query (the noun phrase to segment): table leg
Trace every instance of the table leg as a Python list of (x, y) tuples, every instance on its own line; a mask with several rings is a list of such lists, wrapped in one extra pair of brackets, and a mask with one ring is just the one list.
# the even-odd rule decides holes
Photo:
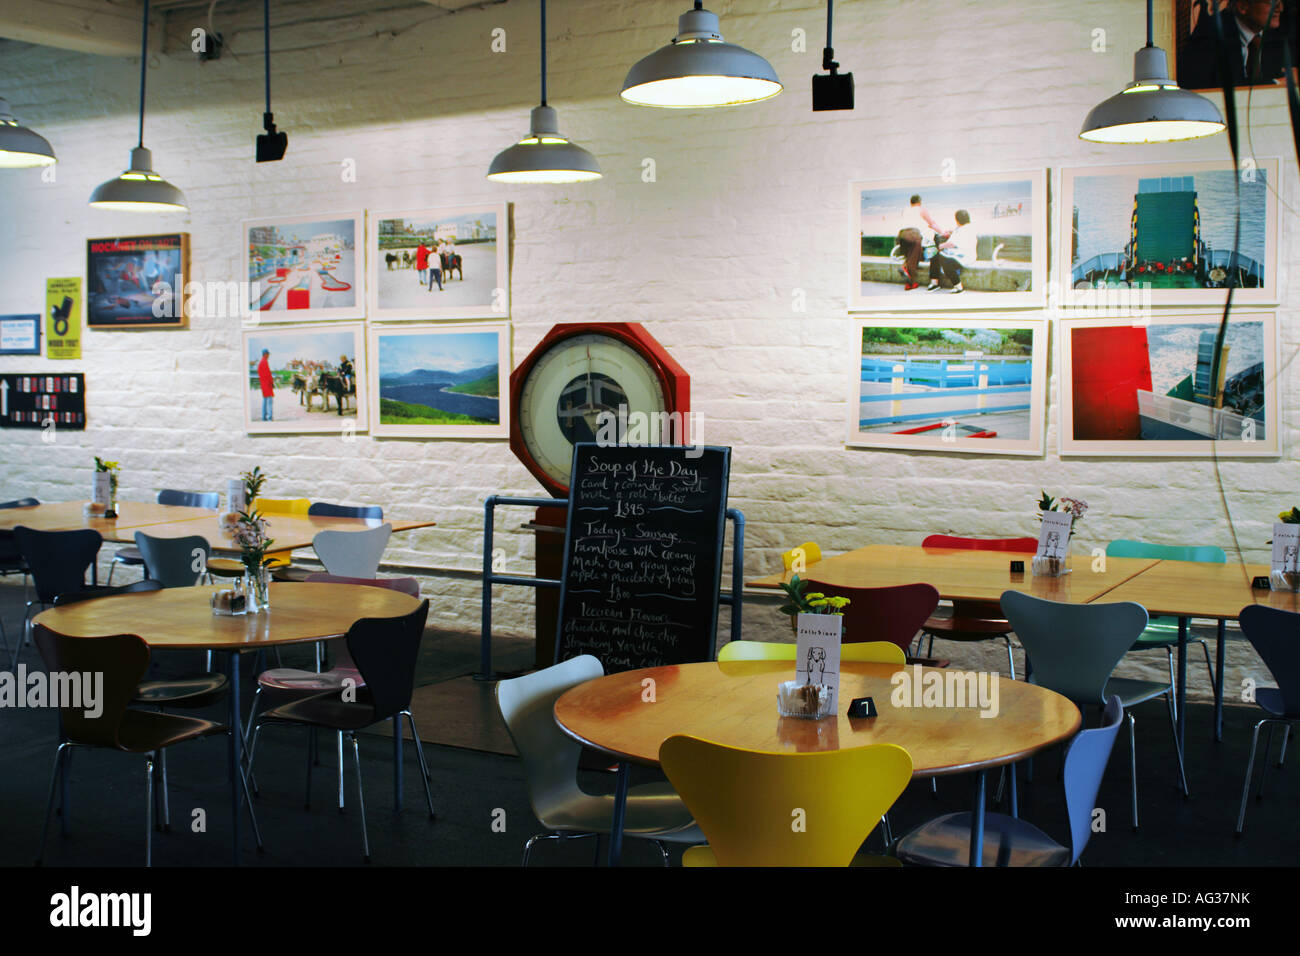
[(1010, 813), (1013, 818), (1018, 818), (1017, 768), (1016, 764), (1011, 764), (1007, 767), (1010, 777)]
[(986, 778), (985, 771), (981, 770), (976, 772), (975, 790), (972, 810), (971, 839), (969, 854), (969, 866), (974, 867), (982, 867), (982, 847), (984, 835)]
[(240, 653), (237, 649), (230, 653), (229, 697), (230, 707), (230, 727), (228, 756), (232, 805), (232, 840), (233, 866), (240, 866), (240, 822), (243, 795), (239, 775), (242, 771), (242, 755), (241, 712), (239, 692)]
[(1226, 620), (1220, 619), (1217, 624), (1215, 676), (1215, 733), (1216, 741), (1222, 741), (1223, 715), (1225, 654)]
[(629, 776), (630, 764), (621, 761), (618, 765), (613, 815), (610, 837), (608, 857), (608, 866), (615, 867), (620, 865), (626, 801), (629, 787)]
[(393, 717), (394, 767), (395, 810), (400, 811), (402, 807), (402, 790), (403, 782), (402, 777), (403, 737), (399, 714)]
[(1185, 727), (1186, 721), (1185, 714), (1186, 692), (1186, 663), (1189, 619), (1180, 616), (1179, 621), (1177, 662), (1177, 725), (1179, 746), (1185, 749)]

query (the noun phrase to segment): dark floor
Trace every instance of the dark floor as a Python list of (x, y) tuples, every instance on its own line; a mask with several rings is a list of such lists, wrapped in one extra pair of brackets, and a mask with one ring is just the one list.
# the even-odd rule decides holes
[[(539, 830), (525, 791), (521, 765), (512, 752), (492, 699), (492, 686), (467, 679), (479, 664), (477, 635), (430, 632), (426, 637), (414, 710), (430, 765), (437, 820), (429, 821), (414, 755), (407, 744), (403, 812), (394, 812), (392, 738), (373, 734), (361, 740), (366, 806), (374, 865), (515, 866), (527, 837)], [(1161, 701), (1136, 707), (1141, 831), (1131, 830), (1127, 737), (1121, 732), (1099, 799), (1107, 828), (1094, 834), (1084, 857), (1087, 866), (1291, 866), (1300, 855), (1300, 830), (1294, 826), (1297, 758), (1278, 771), (1276, 740), (1263, 803), (1250, 802), (1245, 837), (1234, 840), (1233, 831), (1255, 709), (1238, 705), (1227, 708), (1223, 742), (1214, 743), (1209, 705), (1189, 705), (1187, 758), (1192, 798), (1186, 801), (1178, 794), (1167, 714)], [(347, 812), (337, 811), (334, 739), (322, 733), (320, 766), (314, 767), (310, 809), (304, 809), (306, 770), (305, 730), (274, 727), (264, 732), (255, 763), (261, 795), (255, 802), (267, 849), (257, 853), (247, 830), (242, 862), (254, 866), (350, 866), (362, 863), (360, 825), (351, 757), (345, 783)], [(51, 866), (134, 866), (144, 862), (144, 758), (82, 749), (74, 759), (70, 838), (60, 837), (55, 817), (45, 863)], [(224, 738), (214, 738), (176, 747), (169, 758), (172, 831), (154, 836), (154, 863), (160, 866), (224, 866), (230, 863), (230, 815)], [(56, 738), (53, 713), (10, 708), (0, 715), (0, 820), (4, 820), (0, 866), (30, 866), (36, 857)], [(971, 778), (941, 779), (936, 798), (925, 783), (911, 785), (890, 814), (899, 834), (939, 813), (970, 808)], [(1058, 776), (1059, 754), (1039, 758), (1034, 784), (1020, 784), (1021, 814), (1064, 840), (1064, 808)], [(533, 855), (535, 864), (586, 866), (593, 860), (593, 842), (542, 843)], [(531, 641), (498, 641), (493, 662), (501, 671), (531, 666)], [(20, 588), (0, 583), (0, 610), (12, 643), (21, 619)], [(654, 847), (628, 840), (623, 862), (635, 866), (659, 865)], [(310, 664), (310, 652), (300, 649), (285, 652), (285, 665)], [(583, 780), (592, 789), (611, 786), (611, 776), (591, 772)], [(168, 671), (202, 663), (197, 657), (165, 661)], [(40, 666), (33, 647), (20, 656), (28, 666)], [(209, 716), (224, 721), (224, 703)], [(253, 658), (245, 657), (244, 675), (252, 671)]]

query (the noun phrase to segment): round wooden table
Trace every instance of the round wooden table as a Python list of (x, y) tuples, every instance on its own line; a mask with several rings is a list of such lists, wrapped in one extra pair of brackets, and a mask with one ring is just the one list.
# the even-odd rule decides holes
[[(242, 794), (237, 774), (242, 761), (241, 714), (239, 687), (239, 657), (242, 652), (275, 646), (341, 637), (359, 619), (371, 617), (396, 617), (416, 611), (420, 601), (407, 594), (386, 588), (334, 583), (270, 583), (269, 590), (270, 610), (241, 616), (216, 616), (210, 608), (210, 596), (218, 587), (198, 586), (109, 596), (49, 609), (34, 617), (33, 622), (68, 636), (83, 637), (136, 634), (153, 649), (217, 650), (229, 654), (230, 727), (228, 756), (232, 803), (232, 841), (235, 865), (239, 865)], [(395, 770), (400, 795), (400, 755)], [(400, 729), (394, 732), (400, 748)]]
[[(951, 670), (842, 661), (838, 716), (818, 721), (779, 717), (776, 706), (777, 684), (794, 678), (791, 661), (701, 662), (611, 674), (571, 689), (555, 701), (554, 716), (561, 729), (581, 743), (619, 759), (620, 769), (610, 861), (616, 860), (628, 762), (657, 767), (659, 747), (673, 734), (688, 734), (732, 746), (771, 752), (801, 752), (855, 748), (883, 742), (899, 745), (911, 754), (916, 779), (971, 772), (977, 776), (971, 864), (978, 865), (982, 847), (985, 771), (1020, 760), (1071, 737), (1082, 725), (1079, 708), (1063, 696), (1029, 683), (992, 676), (997, 682), (997, 714), (983, 717), (979, 706), (893, 706), (894, 675), (902, 670), (912, 685), (932, 673), (946, 680)], [(872, 696), (879, 716), (873, 718), (845, 717), (851, 699)], [(647, 679), (653, 680), (653, 702), (649, 701)]]

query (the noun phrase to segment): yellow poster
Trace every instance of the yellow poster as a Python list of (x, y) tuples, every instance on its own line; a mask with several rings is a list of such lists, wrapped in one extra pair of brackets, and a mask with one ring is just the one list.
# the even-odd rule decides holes
[(46, 303), (47, 345), (47, 359), (81, 359), (81, 339), (82, 281), (81, 277), (47, 279)]

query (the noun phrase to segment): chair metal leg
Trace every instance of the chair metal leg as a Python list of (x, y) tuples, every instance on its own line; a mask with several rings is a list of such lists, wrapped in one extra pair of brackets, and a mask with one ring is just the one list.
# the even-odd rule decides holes
[(312, 744), (314, 740), (315, 728), (308, 727), (307, 731), (308, 735), (308, 745), (306, 749), (307, 759), (306, 790), (304, 805), (304, 809), (310, 809), (312, 775), (314, 762), (313, 757), (313, 749)]
[(1243, 833), (1247, 801), (1251, 782), (1258, 741), (1259, 733), (1262, 726), (1270, 721), (1266, 719), (1258, 721), (1254, 728), (1249, 759), (1244, 780), (1238, 818), (1235, 833), (1237, 837)]
[(366, 821), (358, 742), (355, 734), (348, 734), (351, 739), (358, 786), (358, 799), (363, 835), (364, 861), (369, 863), (371, 859)]
[[(1176, 687), (1176, 680), (1174, 664), (1174, 654), (1172, 646), (1166, 646), (1170, 679), (1170, 688)], [(1177, 717), (1177, 708), (1175, 702), (1175, 720)]]
[(1012, 645), (1010, 638), (1004, 635), (1003, 639), (1005, 643), (1008, 657), (1010, 678), (1016, 681), (1016, 673)]
[(659, 840), (654, 840), (653, 843), (657, 846), (661, 853), (663, 866), (666, 867), (670, 866), (669, 852), (665, 843)]
[(241, 782), (252, 828), (255, 836), (258, 852), (264, 852), (264, 844), (253, 806), (252, 798), (249, 792), (248, 778), (241, 767), (240, 772)]
[(146, 758), (147, 782), (146, 815), (146, 867), (151, 867), (153, 819), (154, 781), (155, 769), (152, 751)]
[(1214, 666), (1212, 663), (1207, 641), (1201, 637), (1197, 642), (1201, 645), (1204, 655), (1210, 682), (1212, 688), (1217, 688)]
[(260, 698), (262, 693), (262, 687), (259, 685), (255, 692), (253, 699), (249, 716), (243, 730), (243, 753), (246, 761), (248, 782), (254, 795), (260, 795), (253, 769), (253, 750), (249, 745), (249, 735), (252, 731), (259, 711)]
[(1173, 685), (1165, 696), (1168, 705), (1174, 738), (1179, 770), (1181, 789), (1185, 799), (1190, 798), (1190, 793), (1185, 770), (1185, 764), (1182, 743), (1178, 736), (1178, 723), (1175, 709)]
[(1270, 722), (1263, 756), (1261, 760), (1261, 769), (1258, 783), (1256, 791), (1256, 803), (1262, 802), (1264, 782), (1267, 772), (1268, 755), (1271, 751), (1271, 745), (1276, 724)]
[(527, 867), (529, 863), (530, 856), (533, 845), (539, 840), (554, 839), (559, 839), (559, 834), (555, 833), (541, 833), (530, 837), (526, 842), (523, 854), (522, 862), (522, 866)]
[(70, 830), (71, 771), (72, 755), (72, 747), (70, 743), (64, 753), (60, 784), (61, 796), (60, 805), (61, 835), (65, 837), (69, 836)]
[(885, 852), (889, 852), (895, 842), (891, 823), (887, 812), (881, 816), (880, 830)]
[(411, 712), (408, 710), (401, 713), (406, 717), (410, 727), (418, 758), (428, 806), (430, 819), (436, 819), (432, 798), (430, 783), (430, 776), (427, 763)]
[[(57, 786), (63, 775), (63, 763), (65, 750), (70, 749), (71, 744), (65, 741), (59, 744), (56, 750), (56, 757), (52, 771), (46, 809), (39, 854), (37, 860), (37, 865), (42, 865), (47, 841), (49, 820), (52, 813)], [(66, 819), (66, 812), (63, 817)]]
[(166, 748), (158, 751), (159, 778), (161, 793), (162, 827), (163, 832), (170, 833), (170, 823), (166, 760)]
[(1132, 791), (1132, 830), (1137, 831), (1139, 826), (1137, 796), (1136, 775), (1135, 732), (1135, 719), (1130, 711), (1128, 715), (1130, 752)]
[(337, 735), (338, 781), (338, 809), (340, 813), (344, 812), (345, 807), (344, 790), (344, 761), (343, 734), (340, 730)]
[(1277, 766), (1282, 769), (1284, 763), (1286, 750), (1291, 730), (1291, 724), (1285, 726), (1281, 749)]
[(110, 562), (110, 569), (106, 584), (106, 586), (111, 586), (112, 577), (117, 563), (116, 559)]

